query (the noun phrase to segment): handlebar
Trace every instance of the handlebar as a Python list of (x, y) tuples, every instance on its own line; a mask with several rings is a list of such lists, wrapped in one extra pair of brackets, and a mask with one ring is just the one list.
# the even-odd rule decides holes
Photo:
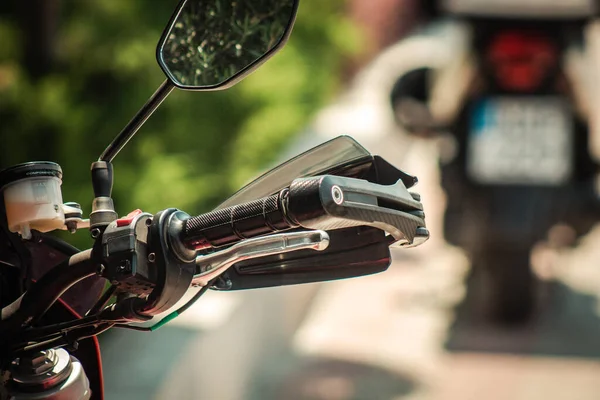
[(415, 238), (426, 239), (426, 234), (423, 209), (417, 197), (408, 191), (400, 179), (395, 185), (381, 185), (358, 179), (329, 175), (295, 179), (289, 187), (276, 194), (260, 199), (211, 212), (187, 219), (183, 224), (180, 238), (186, 247), (197, 250), (229, 244), (242, 240), (270, 233), (297, 228), (332, 230), (355, 226), (368, 225), (384, 230), (392, 235), (397, 240), (402, 240), (407, 244), (413, 244)]
[[(111, 282), (123, 292), (135, 295), (81, 320), (50, 326), (41, 330), (30, 330), (30, 334), (40, 339), (61, 334), (63, 328), (69, 330), (84, 329), (88, 323), (113, 323), (121, 321), (139, 322), (173, 309), (191, 286), (208, 286), (228, 268), (240, 261), (300, 250), (324, 251), (329, 245), (329, 236), (326, 231), (361, 226), (370, 226), (389, 233), (385, 246), (398, 242), (404, 245), (416, 245), (426, 240), (429, 234), (425, 226), (423, 209), (418, 195), (409, 192), (401, 179), (392, 185), (382, 185), (359, 179), (329, 175), (295, 179), (289, 186), (278, 193), (267, 197), (194, 217), (176, 209), (163, 210), (154, 216), (138, 211), (110, 223), (105, 229), (94, 248), (74, 255), (38, 280), (18, 302), (1, 312), (0, 339), (15, 341), (20, 332), (38, 320), (65, 290), (86, 277), (98, 274)], [(197, 249), (222, 246), (243, 240), (250, 239), (224, 249), (198, 256)], [(270, 235), (266, 234), (303, 227), (301, 231)], [(96, 311), (105, 307), (102, 297), (92, 309)], [(169, 314), (177, 316), (179, 309)]]
[(240, 240), (297, 227), (286, 217), (285, 204), (288, 190), (284, 190), (277, 194), (260, 199), (211, 212), (190, 218), (184, 222), (181, 239), (186, 246), (197, 250), (209, 247), (216, 247), (236, 242)]

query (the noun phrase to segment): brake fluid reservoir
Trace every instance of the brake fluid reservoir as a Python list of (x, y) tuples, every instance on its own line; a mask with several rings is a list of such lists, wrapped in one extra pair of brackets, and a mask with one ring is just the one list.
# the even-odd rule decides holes
[(0, 191), (3, 195), (9, 231), (19, 233), (25, 238), (30, 238), (30, 229), (46, 232), (62, 228), (65, 222), (64, 213), (62, 207), (62, 195), (60, 187), (62, 183), (62, 170), (58, 164), (51, 162), (31, 162), (13, 166), (0, 172)]

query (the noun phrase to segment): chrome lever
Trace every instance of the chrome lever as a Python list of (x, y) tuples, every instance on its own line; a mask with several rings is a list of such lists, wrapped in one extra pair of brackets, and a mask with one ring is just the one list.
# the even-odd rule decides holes
[(223, 273), (234, 264), (241, 261), (256, 258), (301, 250), (310, 249), (317, 251), (325, 250), (329, 244), (329, 236), (326, 231), (318, 230), (284, 233), (248, 239), (238, 243), (226, 249), (210, 254), (196, 257), (197, 272), (194, 276), (192, 282), (192, 286), (205, 286), (211, 281)]

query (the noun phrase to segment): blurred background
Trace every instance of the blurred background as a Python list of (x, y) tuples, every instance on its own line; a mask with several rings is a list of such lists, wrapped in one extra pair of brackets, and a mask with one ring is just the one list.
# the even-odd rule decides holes
[[(417, 177), (432, 238), (420, 248), (394, 251), (390, 270), (378, 275), (335, 282), (240, 292), (209, 292), (190, 311), (153, 333), (110, 331), (101, 336), (107, 399), (292, 399), (315, 400), (402, 399), (596, 399), (600, 393), (599, 242), (596, 166), (598, 150), (597, 111), (598, 32), (594, 1), (516, 1), (302, 0), (292, 37), (283, 51), (241, 83), (223, 92), (173, 92), (116, 160), (114, 200), (121, 215), (137, 207), (152, 213), (172, 206), (196, 215), (210, 210), (257, 174), (306, 149), (341, 134), (351, 135), (368, 149)], [(4, 1), (0, 3), (0, 168), (31, 160), (52, 160), (63, 166), (63, 199), (80, 203), (88, 214), (92, 196), (88, 167), (165, 78), (155, 60), (155, 45), (178, 1), (56, 0)], [(66, 238), (82, 249), (92, 245), (87, 233), (81, 232)]]

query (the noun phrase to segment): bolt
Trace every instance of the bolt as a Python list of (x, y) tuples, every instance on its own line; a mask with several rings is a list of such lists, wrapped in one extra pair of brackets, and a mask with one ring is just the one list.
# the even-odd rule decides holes
[(67, 202), (63, 205), (70, 207), (76, 208), (81, 210), (81, 205), (79, 203), (73, 202)]
[(145, 221), (146, 226), (151, 226), (153, 221), (152, 218), (147, 218)]
[(117, 268), (117, 272), (120, 273), (126, 273), (131, 272), (132, 268), (131, 269), (131, 264), (129, 260), (124, 260), (123, 259)]
[(201, 267), (200, 268), (201, 273), (203, 273), (210, 270), (212, 267), (212, 265), (208, 264), (209, 265), (205, 265)]
[(148, 256), (148, 260), (150, 263), (154, 263), (156, 259), (156, 257), (155, 253), (149, 253)]
[(342, 204), (344, 199), (342, 190), (336, 185), (332, 187), (331, 191), (333, 199), (336, 204)]
[(66, 222), (66, 224), (65, 224), (69, 232), (73, 234), (74, 233), (77, 231), (77, 222), (73, 221), (68, 221), (70, 222)]
[(225, 278), (221, 276), (213, 286), (221, 290), (227, 290), (231, 289), (233, 285), (231, 279), (227, 278)]
[(101, 232), (100, 229), (96, 228), (94, 228), (90, 231), (92, 239), (96, 239), (100, 236)]
[(54, 209), (57, 213), (59, 210), (59, 206), (55, 204), (54, 207)]
[(68, 350), (72, 352), (75, 352), (79, 347), (79, 342), (77, 340), (73, 340), (68, 347)]

